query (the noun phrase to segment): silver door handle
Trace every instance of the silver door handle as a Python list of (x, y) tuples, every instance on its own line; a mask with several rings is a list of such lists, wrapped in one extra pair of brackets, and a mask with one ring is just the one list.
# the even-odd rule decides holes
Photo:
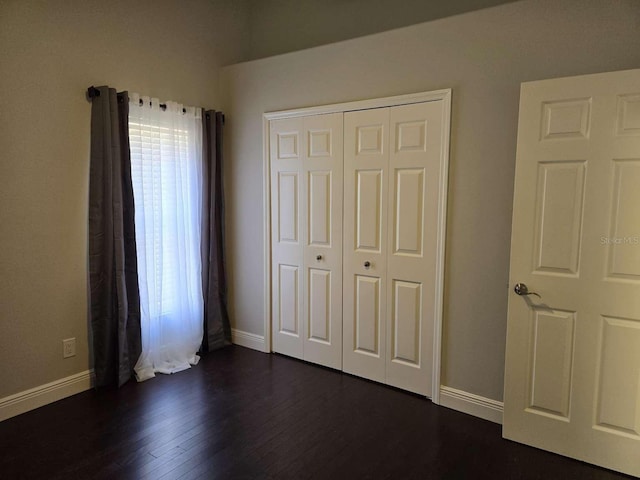
[(519, 295), (521, 296), (534, 295), (538, 297), (538, 298), (542, 298), (541, 297), (538, 293), (534, 292), (530, 292), (526, 284), (522, 283), (517, 283), (514, 288), (514, 292)]

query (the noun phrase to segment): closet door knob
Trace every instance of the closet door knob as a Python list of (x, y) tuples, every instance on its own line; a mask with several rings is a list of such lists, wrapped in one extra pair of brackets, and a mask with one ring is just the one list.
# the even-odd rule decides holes
[(364, 263), (364, 267), (367, 269), (370, 268), (371, 264), (369, 261), (365, 261)]
[(316, 256), (316, 260), (319, 261), (321, 261), (323, 257), (321, 257), (323, 256), (319, 254)]

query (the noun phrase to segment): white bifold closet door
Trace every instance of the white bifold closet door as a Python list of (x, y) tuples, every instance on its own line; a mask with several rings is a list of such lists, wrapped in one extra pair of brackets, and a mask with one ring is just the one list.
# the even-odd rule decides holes
[(348, 112), (344, 115), (345, 148), (344, 155), (344, 256), (343, 371), (428, 396), (432, 394), (433, 338), (437, 288), (439, 212), (444, 200), (442, 178), (443, 102), (427, 102), (396, 107)]
[(272, 260), (272, 344), (273, 351), (338, 369), (342, 368), (342, 273), (343, 119), (342, 113), (270, 121)]

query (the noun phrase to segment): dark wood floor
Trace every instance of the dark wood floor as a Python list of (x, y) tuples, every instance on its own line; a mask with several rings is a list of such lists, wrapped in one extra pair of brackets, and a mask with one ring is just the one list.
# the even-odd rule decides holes
[(434, 405), (424, 398), (277, 355), (266, 355), (236, 346), (204, 356), (197, 368), (169, 376), (161, 376), (141, 384), (129, 383), (118, 391), (86, 392), (0, 423), (0, 479), (44, 478), (141, 479), (287, 478), (372, 479), (614, 479), (627, 477), (502, 439), (499, 425)]

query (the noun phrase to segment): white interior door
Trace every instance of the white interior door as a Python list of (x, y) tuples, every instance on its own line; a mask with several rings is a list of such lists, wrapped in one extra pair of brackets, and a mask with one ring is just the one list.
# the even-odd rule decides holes
[(390, 108), (389, 169), (388, 180), (389, 187), (387, 243), (387, 329), (386, 384), (431, 397), (434, 335), (434, 320), (437, 313), (436, 302), (438, 274), (438, 238), (445, 221), (440, 222), (439, 213), (445, 199), (442, 182), (443, 168), (443, 102), (428, 102)]
[(344, 258), (343, 371), (381, 382), (385, 382), (387, 296), (386, 291), (388, 175), (389, 167), (389, 108), (375, 109), (344, 113), (344, 186)]
[(510, 294), (509, 304), (505, 383), (504, 437), (640, 477), (640, 70), (527, 83), (522, 85), (516, 168), (511, 259), (511, 287), (520, 282), (542, 296)]
[(421, 103), (345, 113), (345, 132), (344, 177), (345, 181), (344, 300), (344, 341), (343, 368), (347, 372), (428, 396), (433, 392), (434, 319), (440, 314), (441, 267), (446, 181), (445, 122), (448, 112), (444, 101)]
[(272, 258), (272, 347), (274, 351), (298, 358), (303, 358), (303, 315), (304, 249), (303, 230), (306, 199), (303, 193), (302, 163), (306, 140), (303, 131), (303, 123), (301, 117), (292, 119), (274, 120), (270, 122), (271, 206), (272, 227), (271, 232)]
[(302, 165), (305, 187), (306, 205), (304, 239), (304, 298), (303, 331), (304, 335), (303, 358), (308, 361), (337, 369), (342, 369), (342, 272), (343, 144), (343, 115), (339, 113), (303, 117), (303, 128), (306, 138), (306, 150)]
[(340, 369), (342, 365), (342, 177), (343, 168), (342, 113), (270, 121), (272, 248), (272, 334), (274, 351), (334, 368)]

